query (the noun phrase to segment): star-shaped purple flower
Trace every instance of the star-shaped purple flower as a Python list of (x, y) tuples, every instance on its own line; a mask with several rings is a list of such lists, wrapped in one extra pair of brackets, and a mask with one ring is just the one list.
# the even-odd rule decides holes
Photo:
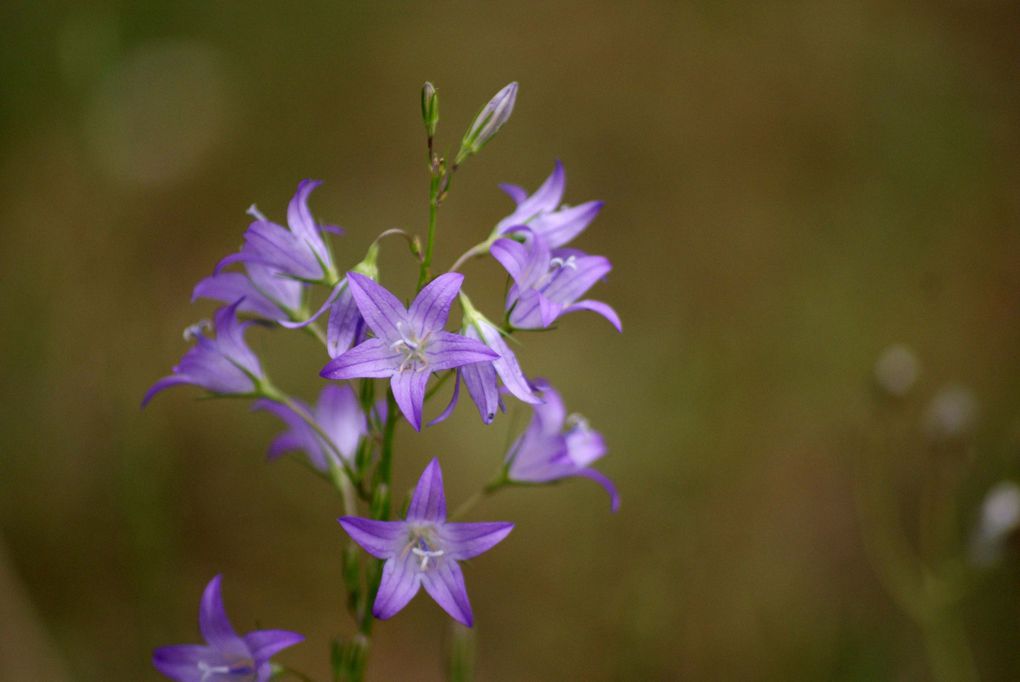
[(551, 249), (543, 237), (527, 228), (520, 228), (514, 233), (526, 236), (523, 243), (510, 238), (501, 238), (493, 243), (490, 254), (505, 267), (515, 283), (508, 292), (507, 307), (510, 311), (509, 322), (517, 329), (543, 329), (548, 327), (561, 315), (579, 310), (589, 310), (606, 318), (618, 331), (622, 331), (622, 325), (616, 312), (607, 303), (591, 300), (578, 300), (613, 268), (605, 257), (589, 255), (574, 249)]
[[(330, 384), (323, 389), (314, 410), (307, 405), (301, 404), (306, 413), (313, 418), (345, 460), (352, 461), (360, 440), (367, 432), (367, 422), (366, 417), (351, 386)], [(276, 437), (270, 445), (268, 455), (270, 459), (275, 459), (290, 451), (305, 451), (313, 467), (320, 471), (327, 471), (331, 462), (336, 466), (340, 465), (333, 450), (300, 415), (286, 405), (270, 400), (258, 400), (252, 409), (262, 409), (273, 413), (285, 422), (289, 429)]]
[(185, 338), (194, 338), (197, 344), (187, 351), (171, 375), (157, 381), (144, 396), (142, 403), (143, 408), (157, 393), (177, 384), (193, 384), (217, 395), (248, 395), (256, 390), (256, 382), (265, 378), (259, 360), (244, 341), (244, 331), (251, 323), (237, 320), (236, 313), (243, 300), (238, 300), (231, 305), (220, 308), (214, 315), (215, 338), (209, 338), (202, 331), (201, 324), (187, 329)]
[(507, 454), (507, 475), (510, 481), (529, 483), (546, 483), (577, 476), (586, 477), (600, 484), (610, 495), (612, 511), (616, 511), (619, 506), (619, 497), (614, 485), (606, 476), (589, 467), (593, 462), (605, 455), (606, 448), (602, 435), (590, 428), (586, 420), (577, 415), (566, 416), (566, 411), (560, 394), (543, 380), (536, 380), (535, 386), (540, 392), (544, 403), (533, 406), (533, 417), (527, 429), (513, 444)]
[(207, 645), (180, 645), (157, 648), (153, 654), (153, 664), (160, 673), (179, 682), (267, 682), (272, 674), (270, 658), (280, 651), (303, 641), (304, 637), (297, 633), (280, 630), (257, 630), (240, 637), (234, 630), (226, 614), (221, 593), (221, 576), (216, 575), (206, 588), (200, 605), (199, 624)]
[(357, 517), (343, 517), (338, 520), (346, 532), (368, 553), (385, 561), (380, 585), (373, 607), (373, 616), (386, 620), (401, 610), (417, 593), (421, 586), (454, 619), (469, 627), (473, 625), (473, 616), (462, 573), (458, 561), (469, 559), (490, 549), (506, 537), (514, 526), (507, 522), (469, 523), (451, 523), (446, 521), (446, 507), (441, 470), (437, 459), (433, 459), (422, 474), (414, 493), (404, 521), (380, 521)]
[(448, 273), (438, 277), (421, 290), (408, 310), (391, 293), (369, 278), (354, 272), (348, 272), (348, 285), (361, 315), (375, 336), (335, 358), (324, 367), (320, 376), (338, 380), (358, 378), (390, 378), (392, 391), (397, 404), (408, 421), (416, 430), (420, 430), (426, 385), (432, 372), (460, 367), (472, 363), (492, 361), (500, 357), (481, 342), (442, 330), (453, 300), (458, 293), (464, 277), (458, 273)]
[(500, 221), (495, 228), (496, 234), (505, 234), (517, 227), (525, 225), (544, 238), (552, 249), (566, 244), (582, 232), (595, 218), (603, 206), (602, 201), (591, 201), (572, 207), (560, 207), (565, 187), (565, 174), (561, 163), (556, 161), (553, 172), (531, 196), (521, 187), (509, 184), (504, 184), (500, 186), (517, 204), (514, 212)]

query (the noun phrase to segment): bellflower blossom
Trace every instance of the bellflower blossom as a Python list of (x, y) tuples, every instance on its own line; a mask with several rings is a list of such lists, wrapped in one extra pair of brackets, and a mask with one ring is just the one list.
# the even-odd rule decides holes
[(387, 619), (399, 612), (417, 593), (421, 586), (454, 619), (471, 628), (473, 616), (459, 562), (476, 556), (490, 549), (505, 538), (514, 527), (508, 522), (456, 523), (446, 522), (446, 507), (441, 470), (437, 459), (433, 459), (426, 468), (417, 484), (404, 521), (382, 521), (347, 516), (337, 519), (350, 537), (372, 556), (385, 560), (381, 580), (372, 611), (376, 618)]
[(272, 674), (270, 658), (281, 651), (303, 641), (304, 637), (297, 633), (280, 630), (255, 630), (241, 637), (236, 633), (226, 614), (221, 593), (221, 576), (216, 575), (205, 589), (200, 606), (199, 625), (207, 645), (180, 645), (157, 648), (153, 654), (153, 665), (160, 673), (179, 682), (206, 682), (233, 680), (240, 682), (268, 682)]
[[(367, 432), (367, 421), (352, 387), (348, 385), (340, 386), (331, 383), (323, 389), (314, 410), (300, 401), (296, 401), (324, 432), (345, 460), (352, 461), (360, 440)], [(276, 415), (288, 426), (288, 430), (276, 437), (269, 446), (268, 456), (272, 460), (292, 451), (305, 451), (313, 467), (325, 473), (331, 465), (340, 466), (334, 450), (326, 444), (314, 429), (298, 414), (288, 406), (271, 400), (258, 400), (252, 408), (266, 410)]]
[(337, 232), (340, 228), (318, 225), (313, 218), (307, 204), (308, 196), (322, 181), (305, 180), (300, 182), (297, 191), (289, 203), (287, 217), (289, 229), (268, 220), (253, 207), (252, 212), (256, 219), (244, 234), (245, 242), (240, 251), (225, 258), (217, 265), (216, 272), (234, 262), (257, 263), (269, 266), (283, 275), (299, 280), (316, 282), (325, 281), (331, 284), (337, 279), (331, 253), (322, 236), (322, 232)]
[(338, 380), (358, 378), (390, 378), (394, 398), (407, 420), (416, 430), (420, 430), (426, 385), (432, 372), (459, 367), (472, 363), (493, 361), (498, 355), (481, 342), (442, 330), (449, 314), (450, 307), (460, 288), (464, 276), (457, 273), (447, 273), (438, 277), (421, 290), (408, 310), (391, 293), (369, 278), (355, 272), (348, 272), (348, 284), (359, 310), (375, 336), (335, 358), (324, 367), (320, 376)]
[(510, 312), (508, 321), (517, 329), (543, 329), (548, 327), (561, 315), (579, 310), (589, 310), (606, 318), (618, 331), (622, 331), (622, 324), (615, 310), (606, 303), (592, 300), (577, 300), (612, 269), (611, 263), (605, 257), (589, 255), (574, 249), (550, 249), (544, 238), (527, 228), (519, 228), (514, 233), (526, 235), (523, 243), (510, 238), (497, 239), (491, 246), (491, 254), (507, 271), (514, 281), (507, 298), (507, 308)]
[(602, 435), (592, 429), (582, 417), (575, 415), (568, 417), (560, 394), (542, 379), (534, 382), (544, 402), (534, 406), (532, 419), (525, 431), (510, 448), (506, 457), (508, 480), (525, 483), (549, 483), (569, 477), (581, 476), (593, 480), (604, 488), (610, 496), (612, 511), (617, 511), (619, 504), (619, 496), (613, 483), (601, 473), (588, 467), (595, 461), (605, 455), (606, 448)]
[(212, 393), (222, 395), (245, 395), (253, 393), (257, 387), (256, 382), (265, 379), (259, 360), (244, 341), (244, 331), (252, 323), (239, 321), (235, 315), (243, 299), (219, 309), (214, 316), (215, 338), (208, 338), (202, 331), (200, 324), (186, 330), (185, 339), (195, 338), (196, 345), (186, 352), (178, 365), (173, 368), (172, 374), (156, 382), (145, 395), (142, 402), (143, 407), (158, 393), (172, 386), (180, 384), (192, 384), (203, 388)]
[(497, 235), (507, 234), (517, 227), (526, 226), (535, 233), (543, 237), (550, 248), (556, 248), (564, 245), (580, 234), (596, 217), (604, 205), (602, 201), (591, 201), (572, 207), (561, 206), (566, 180), (562, 164), (556, 160), (553, 171), (540, 187), (531, 195), (518, 185), (504, 184), (499, 186), (517, 203), (514, 212), (500, 221), (494, 231)]

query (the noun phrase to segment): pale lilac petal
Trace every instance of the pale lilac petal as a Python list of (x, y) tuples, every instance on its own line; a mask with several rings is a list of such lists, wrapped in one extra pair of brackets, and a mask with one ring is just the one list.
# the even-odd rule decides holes
[(343, 289), (333, 303), (331, 310), (327, 328), (327, 350), (331, 358), (335, 358), (363, 340), (365, 324), (349, 286)]
[(406, 524), (402, 521), (381, 521), (347, 516), (337, 519), (341, 525), (351, 538), (370, 554), (381, 559), (386, 559), (400, 554), (407, 537)]
[(388, 559), (384, 565), (380, 584), (374, 604), (372, 612), (375, 617), (382, 620), (390, 618), (402, 609), (414, 596), (418, 592), (421, 583), (420, 574), (414, 557), (409, 551), (406, 556), (400, 556)]
[(525, 200), (528, 196), (527, 191), (522, 187), (514, 184), (506, 183), (502, 183), (497, 186), (504, 192), (517, 204), (519, 204)]
[(353, 388), (349, 384), (342, 386), (331, 384), (322, 389), (316, 408), (315, 416), (316, 420), (337, 447), (344, 458), (350, 460), (354, 456), (361, 438), (367, 433), (367, 421)]
[(514, 527), (514, 523), (504, 522), (482, 522), (480, 523), (448, 523), (440, 527), (440, 534), (447, 558), (458, 560), (464, 560), (472, 558), (490, 549), (504, 539)]
[(439, 371), (478, 362), (491, 362), (500, 356), (480, 341), (449, 332), (442, 331), (434, 333), (430, 342), (425, 350), (425, 356), (430, 370)]
[(608, 478), (601, 473), (593, 469), (584, 469), (577, 472), (577, 476), (582, 476), (591, 479), (603, 487), (610, 496), (611, 502), (611, 511), (615, 513), (619, 510), (620, 502), (619, 495), (615, 486)]
[(563, 309), (562, 313), (566, 313), (584, 310), (593, 312), (602, 316), (612, 324), (617, 331), (622, 332), (622, 323), (617, 313), (612, 307), (605, 303), (598, 301), (586, 299), (575, 303)]
[(455, 560), (443, 560), (438, 562), (433, 570), (421, 572), (421, 582), (430, 596), (454, 619), (468, 627), (473, 626), (473, 618), (472, 609), (467, 594), (462, 571)]
[(216, 656), (216, 650), (209, 647), (198, 645), (178, 645), (157, 648), (153, 653), (152, 662), (154, 667), (162, 674), (180, 682), (202, 682), (203, 673), (199, 667), (199, 663), (209, 658)]
[(391, 381), (391, 386), (396, 402), (406, 419), (417, 432), (421, 430), (422, 411), (426, 387), (431, 372), (425, 371), (419, 371), (414, 368), (392, 374)]
[(602, 209), (604, 202), (600, 201), (591, 201), (580, 205), (545, 214), (528, 223), (531, 229), (545, 238), (549, 245), (554, 248), (566, 244), (586, 229)]
[(408, 314), (400, 301), (387, 290), (366, 276), (351, 271), (347, 277), (351, 291), (358, 308), (368, 325), (377, 336), (389, 344), (399, 341), (402, 337), (398, 324), (407, 320)]
[(319, 374), (324, 378), (339, 380), (358, 378), (386, 378), (392, 376), (400, 366), (403, 356), (398, 352), (388, 346), (384, 340), (373, 337), (330, 361)]
[(501, 334), (499, 329), (486, 320), (482, 319), (473, 324), (469, 329), (479, 336), (481, 340), (500, 356), (492, 362), (492, 366), (507, 389), (516, 397), (526, 403), (536, 404), (542, 402), (533, 392), (526, 379), (513, 352)]
[(410, 321), (419, 338), (423, 337), (430, 332), (440, 330), (446, 323), (452, 303), (460, 289), (464, 278), (462, 274), (450, 272), (442, 275), (433, 280), (421, 290), (409, 308), (408, 315)]
[(210, 582), (204, 591), (200, 605), (199, 622), (202, 635), (211, 646), (225, 653), (248, 653), (244, 643), (234, 630), (227, 617), (222, 599), (221, 588), (222, 575), (217, 575)]
[(442, 412), (436, 417), (427, 423), (427, 426), (434, 426), (444, 421), (451, 416), (458, 401), (459, 397), (461, 377), (459, 370), (455, 374), (453, 391), (449, 402)]
[(243, 638), (249, 649), (254, 663), (259, 666), (281, 651), (302, 642), (304, 638), (301, 634), (282, 630), (261, 630), (248, 633)]
[(444, 521), (446, 517), (446, 507), (441, 468), (437, 458), (433, 458), (422, 474), (418, 482), (408, 509), (406, 517), (408, 521), (428, 521), (435, 522)]
[(462, 374), (470, 396), (477, 407), (484, 423), (488, 424), (493, 421), (499, 404), (499, 398), (497, 382), (497, 375), (492, 363), (473, 363), (461, 367), (458, 371)]

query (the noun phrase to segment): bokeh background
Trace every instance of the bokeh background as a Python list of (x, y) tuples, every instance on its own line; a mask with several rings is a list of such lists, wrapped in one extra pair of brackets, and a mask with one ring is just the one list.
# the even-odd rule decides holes
[[(437, 263), (448, 263), (510, 211), (498, 181), (537, 187), (559, 157), (567, 167), (569, 203), (601, 198), (607, 206), (577, 246), (612, 258), (616, 268), (593, 295), (614, 304), (626, 322), (623, 336), (593, 315), (570, 315), (555, 334), (527, 336), (520, 356), (529, 373), (549, 377), (608, 440), (612, 452), (600, 466), (622, 490), (623, 509), (613, 516), (602, 491), (587, 481), (505, 493), (476, 507), (474, 519), (513, 519), (518, 528), (502, 546), (473, 562), (466, 573), (477, 616), (478, 677), (485, 680), (932, 679), (931, 637), (891, 598), (869, 561), (855, 498), (861, 458), (870, 458), (912, 544), (924, 535), (925, 482), (933, 471), (948, 471), (948, 540), (925, 556), (935, 565), (962, 555), (988, 487), (1020, 472), (1020, 115), (1018, 5), (1008, 0), (863, 2), (602, 2), (426, 3), (58, 2), (5, 3), (0, 44), (0, 387), (0, 677), (6, 680), (156, 680), (148, 655), (159, 644), (197, 641), (196, 606), (205, 582), (222, 571), (228, 610), (239, 630), (261, 625), (302, 630), (309, 640), (280, 659), (325, 680), (329, 637), (349, 631), (338, 569), (343, 540), (333, 491), (292, 462), (264, 463), (264, 448), (280, 425), (234, 401), (198, 401), (196, 389), (175, 389), (140, 411), (141, 394), (186, 350), (180, 330), (214, 310), (211, 302), (188, 303), (192, 286), (240, 242), (252, 201), (280, 220), (298, 179), (322, 178), (312, 211), (349, 231), (336, 242), (342, 266), (357, 262), (375, 233), (390, 227), (424, 228), (427, 186), (417, 90), (429, 78), (441, 92), (440, 144), (453, 147), (479, 106), (510, 79), (521, 83), (515, 116), (495, 141), (462, 169), (440, 217)], [(949, 616), (962, 628), (982, 679), (1016, 679), (1020, 673), (1020, 562), (1010, 553), (971, 577)], [(466, 403), (452, 420), (419, 436), (400, 432), (396, 482), (409, 486), (431, 456), (441, 457), (452, 505), (484, 482), (528, 414), (518, 409), (486, 429)], [(421, 596), (403, 614), (376, 629), (370, 680), (441, 680), (449, 618)], [(248, 335), (279, 383), (308, 398), (318, 393), (322, 350), (303, 336), (255, 330)], [(927, 402), (947, 385), (963, 386), (978, 409), (950, 452), (924, 437)], [(881, 400), (871, 370), (883, 347), (905, 342), (919, 359), (919, 379), (902, 400)], [(468, 288), (492, 310), (504, 281), (492, 261), (467, 267)], [(412, 262), (395, 241), (383, 248), (384, 281), (410, 294)]]

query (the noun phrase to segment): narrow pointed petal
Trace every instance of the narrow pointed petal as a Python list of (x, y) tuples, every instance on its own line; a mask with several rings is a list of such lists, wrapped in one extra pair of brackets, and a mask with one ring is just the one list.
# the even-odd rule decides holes
[(433, 458), (423, 472), (418, 482), (407, 512), (407, 521), (429, 521), (436, 522), (446, 520), (446, 507), (441, 468), (437, 458)]
[(459, 369), (455, 374), (453, 391), (449, 402), (442, 412), (436, 417), (426, 424), (428, 426), (434, 426), (444, 421), (451, 416), (458, 402), (460, 389), (461, 377)]
[(532, 230), (543, 236), (553, 249), (569, 242), (585, 230), (598, 214), (604, 205), (603, 201), (591, 201), (573, 207), (567, 208), (540, 216), (529, 224)]
[(484, 423), (489, 424), (493, 421), (499, 405), (499, 398), (497, 380), (497, 375), (492, 363), (473, 363), (461, 367), (459, 371), (462, 374), (470, 396), (477, 407)]
[(429, 369), (433, 371), (440, 371), (479, 362), (492, 362), (500, 356), (480, 341), (449, 332), (435, 332), (425, 351)]
[(364, 275), (350, 271), (347, 276), (352, 294), (359, 310), (370, 328), (381, 339), (391, 344), (403, 338), (397, 324), (407, 320), (407, 311), (396, 297), (383, 287)]
[(455, 560), (445, 560), (439, 562), (434, 569), (421, 573), (421, 582), (430, 596), (454, 619), (468, 627), (473, 627), (473, 613), (467, 594), (462, 571)]
[(402, 521), (380, 521), (357, 517), (346, 516), (338, 519), (338, 521), (351, 538), (370, 554), (381, 559), (386, 559), (400, 554), (406, 537), (406, 524)]
[(250, 651), (256, 666), (268, 660), (281, 651), (304, 641), (304, 636), (298, 633), (282, 630), (261, 630), (248, 633), (243, 638)]
[(402, 609), (414, 596), (418, 592), (421, 583), (419, 570), (412, 554), (408, 552), (406, 556), (389, 558), (384, 565), (381, 581), (373, 607), (372, 613), (377, 618), (383, 620), (390, 618)]
[(445, 273), (435, 279), (422, 289), (410, 306), (408, 313), (410, 321), (418, 336), (422, 337), (430, 332), (442, 329), (448, 318), (451, 305), (460, 290), (464, 277), (458, 273)]
[(565, 308), (562, 312), (566, 313), (584, 310), (590, 311), (600, 315), (610, 322), (618, 332), (622, 332), (622, 323), (618, 315), (614, 309), (606, 303), (598, 301), (586, 299), (575, 303)]
[(615, 513), (619, 510), (620, 502), (620, 498), (616, 488), (612, 481), (600, 472), (593, 469), (585, 469), (577, 472), (577, 475), (588, 478), (594, 481), (604, 488), (610, 497), (611, 507), (611, 511)]
[(440, 532), (443, 544), (449, 558), (456, 560), (463, 560), (473, 558), (490, 549), (503, 540), (513, 530), (514, 524), (507, 522), (485, 522), (481, 523), (448, 523), (441, 527)]
[(327, 350), (331, 357), (335, 358), (360, 342), (363, 338), (365, 325), (349, 287), (345, 287), (332, 304), (327, 330)]
[(411, 369), (394, 373), (391, 378), (391, 387), (396, 403), (407, 420), (416, 431), (421, 431), (422, 413), (426, 386), (430, 376), (430, 372)]
[(215, 651), (206, 646), (196, 645), (177, 645), (157, 648), (153, 653), (152, 662), (154, 667), (162, 674), (180, 682), (201, 682), (203, 673), (198, 664), (215, 656)]
[(402, 355), (388, 346), (384, 340), (376, 338), (372, 338), (331, 360), (320, 373), (323, 378), (339, 380), (358, 378), (387, 378), (395, 374), (402, 360)]
[(522, 187), (514, 184), (506, 183), (502, 183), (497, 186), (505, 193), (517, 204), (519, 204), (525, 200), (528, 195), (526, 190)]
[(221, 589), (222, 575), (217, 575), (210, 581), (205, 590), (200, 604), (199, 621), (202, 635), (211, 646), (224, 652), (232, 652), (243, 651), (243, 642), (237, 634), (228, 619), (223, 603)]

